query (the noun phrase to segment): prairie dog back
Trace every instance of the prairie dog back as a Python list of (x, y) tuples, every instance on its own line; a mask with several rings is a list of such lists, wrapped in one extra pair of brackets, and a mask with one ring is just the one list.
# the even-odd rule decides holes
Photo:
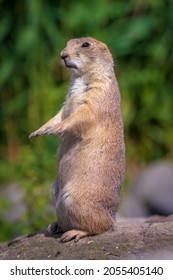
[(30, 135), (30, 137), (46, 134), (54, 134), (59, 135), (61, 142), (59, 150), (58, 163), (58, 177), (53, 189), (53, 197), (58, 221), (51, 226), (49, 226), (49, 230), (53, 232), (57, 229), (61, 229), (64, 233), (61, 238), (64, 243), (74, 238), (77, 241), (81, 238), (89, 235), (98, 234), (108, 230), (113, 230), (115, 226), (115, 215), (119, 204), (120, 196), (120, 188), (123, 181), (125, 168), (125, 152), (122, 117), (120, 103), (120, 95), (117, 81), (115, 77), (112, 56), (109, 50), (105, 44), (90, 37), (74, 39), (67, 42), (67, 46), (61, 53), (61, 58), (63, 63), (70, 73), (71, 79), (65, 102), (59, 113), (39, 129)]

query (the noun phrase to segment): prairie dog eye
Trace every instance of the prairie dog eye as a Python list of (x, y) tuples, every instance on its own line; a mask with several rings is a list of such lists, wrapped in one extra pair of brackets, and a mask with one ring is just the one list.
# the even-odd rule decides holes
[(91, 46), (90, 45), (90, 43), (86, 42), (84, 42), (81, 47), (83, 48)]

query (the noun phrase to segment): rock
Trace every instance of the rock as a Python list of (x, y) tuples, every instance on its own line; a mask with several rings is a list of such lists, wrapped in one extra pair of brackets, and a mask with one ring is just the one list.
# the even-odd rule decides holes
[(24, 202), (24, 192), (20, 184), (18, 183), (8, 183), (10, 184), (6, 184), (0, 185), (0, 197), (6, 201), (7, 201), (8, 205), (9, 206), (4, 209), (1, 209), (1, 214), (0, 212), (1, 218), (3, 220), (12, 222), (16, 221), (21, 218), (21, 217), (26, 209), (26, 206)]
[(101, 235), (92, 236), (82, 239), (77, 243), (73, 241), (66, 243), (61, 243), (59, 237), (55, 238), (54, 237), (46, 236), (46, 231), (44, 230), (21, 237), (8, 243), (0, 244), (0, 260), (11, 260), (15, 259), (20, 260), (31, 260), (40, 259), (44, 260), (55, 259), (63, 260), (80, 259), (90, 260), (101, 259), (107, 260), (111, 259), (115, 260), (122, 259), (173, 259), (173, 215), (165, 218), (163, 217), (154, 217), (146, 219), (126, 219), (117, 221), (116, 225), (116, 230), (113, 232), (107, 232)]
[(149, 166), (139, 172), (139, 173), (134, 179), (127, 189), (127, 191), (121, 203), (120, 208), (120, 215), (126, 217), (147, 217), (154, 214), (166, 216), (173, 214), (173, 162), (161, 161), (149, 165)]

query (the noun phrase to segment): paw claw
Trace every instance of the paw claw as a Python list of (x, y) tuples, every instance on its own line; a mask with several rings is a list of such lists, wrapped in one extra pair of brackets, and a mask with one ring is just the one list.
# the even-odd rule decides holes
[(80, 239), (89, 235), (89, 233), (85, 231), (81, 230), (68, 230), (70, 231), (66, 231), (61, 237), (61, 242), (63, 242), (63, 243), (71, 241), (73, 238), (75, 243), (77, 243), (79, 240)]
[(29, 138), (40, 136), (46, 134), (47, 134), (47, 130), (43, 131), (38, 131), (34, 132), (29, 135)]
[(37, 133), (34, 132), (29, 135), (29, 139), (33, 137), (37, 136)]
[(49, 127), (43, 130), (42, 128), (42, 130), (38, 130), (34, 132), (29, 135), (29, 138), (35, 137), (47, 134), (48, 135), (60, 135), (60, 136), (62, 135), (62, 131), (61, 130), (56, 128)]

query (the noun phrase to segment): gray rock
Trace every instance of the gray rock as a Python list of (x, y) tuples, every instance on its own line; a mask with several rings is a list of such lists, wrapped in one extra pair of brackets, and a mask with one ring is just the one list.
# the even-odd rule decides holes
[(156, 214), (165, 216), (173, 214), (173, 162), (157, 162), (157, 163), (149, 165), (146, 169), (142, 170), (134, 179), (127, 189), (125, 196), (120, 206), (120, 212), (122, 216), (129, 217), (145, 217)]
[(6, 209), (1, 209), (0, 216), (1, 219), (14, 222), (15, 221), (19, 219), (20, 219), (26, 208), (26, 206), (24, 202), (24, 193), (21, 187), (18, 183), (8, 183), (10, 184), (5, 184), (0, 186), (0, 197), (4, 199), (8, 202), (9, 207), (5, 208)]

